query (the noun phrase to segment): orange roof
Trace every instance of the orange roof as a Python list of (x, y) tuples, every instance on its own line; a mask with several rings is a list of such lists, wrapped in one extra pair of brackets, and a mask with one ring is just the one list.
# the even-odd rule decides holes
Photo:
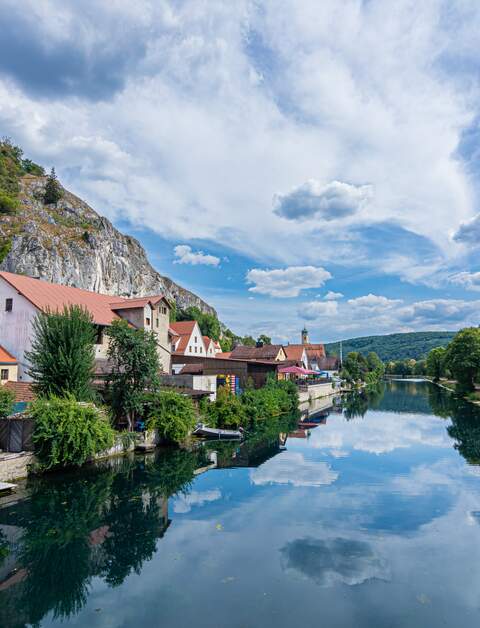
[(220, 358), (227, 359), (231, 357), (231, 353), (233, 352), (217, 352), (215, 355), (216, 358)]
[(17, 403), (22, 402), (30, 402), (35, 400), (36, 396), (33, 389), (32, 384), (27, 382), (23, 382), (7, 381), (4, 385), (4, 389), (11, 390), (15, 393), (15, 400)]
[(321, 358), (325, 357), (325, 349), (323, 344), (304, 344), (309, 359)]
[(158, 303), (163, 300), (168, 303), (167, 299), (162, 295), (157, 295), (155, 296), (134, 298), (132, 299), (124, 299), (110, 303), (112, 311), (113, 310), (127, 309), (131, 308), (144, 307), (149, 304), (154, 306)]
[(211, 345), (209, 344), (214, 342), (213, 341), (210, 337), (206, 336), (203, 336), (203, 339), (205, 346), (208, 352), (208, 347)]
[(62, 310), (64, 306), (77, 305), (88, 310), (92, 316), (95, 323), (101, 325), (109, 325), (114, 320), (121, 317), (113, 310), (128, 307), (141, 307), (142, 302), (150, 302), (155, 303), (162, 298), (158, 296), (133, 299), (114, 297), (69, 286), (59, 285), (25, 276), (7, 272), (0, 272), (0, 276), (36, 307), (43, 312), (48, 310), (55, 311)]
[(291, 344), (293, 345), (288, 345), (284, 346), (284, 350), (287, 358), (289, 360), (302, 361), (305, 348), (304, 346), (299, 344), (295, 345)]
[(179, 335), (181, 336), (187, 334), (191, 335), (195, 326), (196, 321), (182, 321), (176, 322), (170, 324), (171, 329)]
[(17, 359), (4, 348), (0, 345), (0, 363), (5, 364), (17, 364)]

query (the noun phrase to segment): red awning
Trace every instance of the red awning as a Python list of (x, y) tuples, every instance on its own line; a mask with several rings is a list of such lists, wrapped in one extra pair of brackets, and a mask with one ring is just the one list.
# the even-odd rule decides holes
[(290, 367), (286, 367), (279, 369), (279, 373), (285, 374), (308, 375), (319, 374), (315, 371), (305, 369), (301, 367), (295, 366), (288, 366)]

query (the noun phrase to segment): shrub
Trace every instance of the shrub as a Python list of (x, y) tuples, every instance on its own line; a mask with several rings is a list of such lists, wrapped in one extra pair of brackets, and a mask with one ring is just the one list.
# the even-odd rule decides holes
[(216, 401), (209, 404), (206, 408), (205, 413), (205, 417), (208, 424), (213, 427), (226, 428), (237, 428), (240, 426), (245, 426), (247, 422), (247, 415), (244, 407), (239, 398), (232, 394), (227, 387), (223, 386), (218, 389)]
[(12, 213), (16, 211), (19, 207), (19, 201), (15, 198), (5, 192), (0, 190), (0, 213)]
[(91, 401), (94, 397), (92, 383), (94, 372), (94, 347), (96, 335), (91, 316), (87, 311), (77, 306), (64, 307), (63, 312), (50, 312), (38, 314), (34, 322), (34, 338), (31, 351), (26, 356), (31, 366), (29, 372), (35, 383), (35, 388), (40, 395), (48, 396), (52, 395), (63, 396), (71, 394), (79, 401)]
[(15, 393), (12, 391), (0, 386), (0, 419), (4, 418), (12, 414), (14, 408), (15, 400)]
[(145, 395), (144, 399), (146, 415), (146, 423), (148, 429), (157, 429), (160, 435), (169, 441), (178, 443), (183, 441), (194, 427), (196, 422), (196, 416), (194, 406), (191, 399), (173, 391), (164, 391)]
[(9, 238), (8, 239), (4, 239), (0, 240), (0, 263), (3, 262), (10, 252), (12, 247), (12, 240), (13, 239)]
[(107, 449), (113, 445), (114, 439), (114, 431), (104, 412), (91, 403), (78, 402), (72, 397), (61, 398), (53, 396), (49, 398), (40, 398), (32, 403), (29, 412), (35, 423), (32, 437), (40, 464), (43, 469), (49, 469), (55, 467), (80, 466), (90, 459), (96, 454)]

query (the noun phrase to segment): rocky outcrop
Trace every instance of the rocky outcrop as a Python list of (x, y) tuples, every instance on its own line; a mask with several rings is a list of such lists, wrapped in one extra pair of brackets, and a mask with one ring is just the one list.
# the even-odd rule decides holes
[(149, 263), (144, 249), (135, 238), (121, 233), (105, 218), (99, 215), (83, 201), (66, 190), (57, 205), (44, 205), (42, 198), (46, 177), (27, 176), (20, 180), (20, 207), (15, 213), (0, 215), (0, 270), (24, 274), (53, 282), (108, 294), (133, 297), (157, 294), (161, 293), (176, 301), (179, 309), (197, 305), (203, 312), (215, 313), (214, 309), (197, 296), (157, 272)]

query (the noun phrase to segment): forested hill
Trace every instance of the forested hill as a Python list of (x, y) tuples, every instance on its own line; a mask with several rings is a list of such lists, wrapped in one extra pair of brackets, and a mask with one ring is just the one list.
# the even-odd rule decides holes
[[(379, 336), (370, 336), (351, 339), (343, 341), (343, 355), (346, 356), (349, 352), (354, 351), (360, 352), (365, 355), (372, 351), (377, 353), (381, 360), (385, 362), (392, 360), (400, 360), (412, 358), (418, 360), (424, 358), (432, 348), (440, 346), (446, 346), (451, 340), (456, 332), (444, 331), (438, 332), (423, 332), (401, 333)], [(338, 355), (339, 351), (339, 342), (331, 343), (325, 345), (326, 349), (328, 355)]]

